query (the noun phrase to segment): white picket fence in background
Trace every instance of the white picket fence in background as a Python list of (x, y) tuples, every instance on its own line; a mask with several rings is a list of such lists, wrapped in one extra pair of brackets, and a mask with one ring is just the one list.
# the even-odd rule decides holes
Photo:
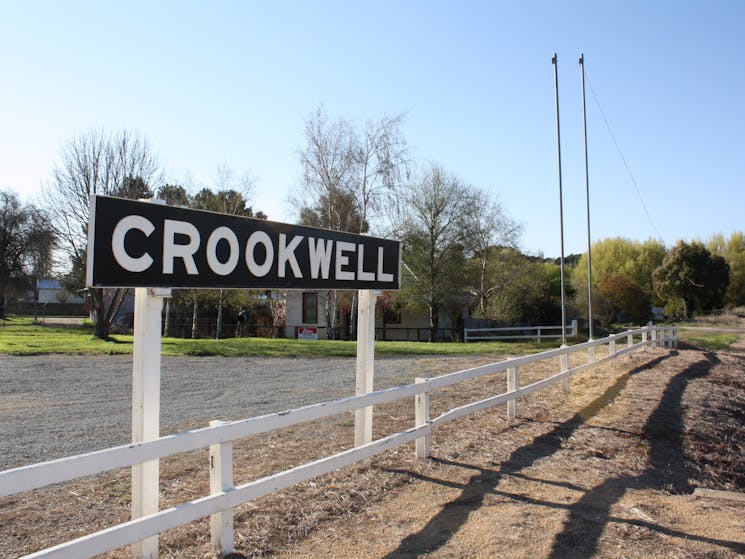
[[(485, 365), (432, 378), (419, 378), (412, 384), (257, 417), (228, 422), (212, 421), (208, 427), (146, 441), (36, 464), (0, 472), (0, 496), (8, 496), (54, 484), (166, 457), (174, 454), (210, 447), (211, 494), (150, 515), (123, 523), (29, 555), (23, 558), (86, 558), (133, 543), (211, 515), (211, 539), (213, 548), (226, 554), (233, 550), (233, 509), (239, 505), (368, 458), (416, 440), (416, 457), (429, 457), (429, 439), (433, 429), (449, 421), (506, 403), (508, 417), (516, 417), (517, 399), (558, 382), (568, 391), (570, 376), (626, 354), (654, 345), (670, 348), (677, 344), (677, 328), (650, 325), (597, 340)], [(413, 397), (415, 409), (415, 425), (409, 429), (333, 455), (237, 486), (233, 486), (232, 442), (239, 439), (363, 408), (400, 400)], [(451, 410), (435, 418), (429, 418), (430, 394), (439, 389), (502, 371), (507, 371), (507, 391)], [(519, 368), (528, 364), (559, 358), (558, 373), (523, 387), (519, 387)], [(569, 369), (569, 354), (587, 351), (587, 362)], [(607, 356), (595, 359), (595, 348), (608, 346)], [(618, 349), (616, 344), (625, 342), (625, 347)]]
[[(537, 326), (485, 328), (464, 328), (464, 342), (474, 341), (497, 340), (535, 339), (539, 344), (542, 340), (563, 338), (562, 326)], [(576, 319), (569, 325), (565, 326), (566, 335), (570, 337), (577, 337), (578, 333), (578, 323)]]

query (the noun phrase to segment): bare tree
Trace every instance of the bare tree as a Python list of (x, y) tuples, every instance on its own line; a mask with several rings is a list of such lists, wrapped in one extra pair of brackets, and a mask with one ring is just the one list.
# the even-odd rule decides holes
[(479, 314), (483, 317), (488, 303), (487, 268), (490, 258), (493, 254), (492, 248), (515, 248), (523, 227), (507, 216), (499, 202), (493, 199), (483, 190), (471, 188), (463, 193), (470, 198), (469, 203), (464, 206), (464, 222), (466, 229), (467, 248), (472, 252), (479, 265), (479, 281), (477, 286), (478, 306)]
[[(316, 109), (305, 124), (306, 146), (299, 154), (303, 173), (301, 184), (303, 194), (297, 204), (301, 219), (312, 219), (315, 226), (358, 233), (367, 232), (372, 221), (385, 214), (385, 210), (394, 199), (403, 179), (408, 177), (411, 165), (408, 156), (408, 147), (401, 131), (403, 115), (385, 116), (378, 120), (368, 120), (360, 130), (342, 118), (331, 121), (322, 106)], [(327, 330), (332, 337), (335, 330), (336, 294), (328, 291), (325, 298), (325, 310)], [(353, 320), (356, 299), (353, 298)], [(350, 202), (354, 208), (350, 212)]]
[[(348, 230), (348, 207), (343, 208), (339, 201), (349, 190), (354, 170), (354, 133), (348, 122), (342, 119), (330, 122), (322, 106), (317, 108), (306, 122), (305, 129), (306, 147), (298, 153), (303, 172), (301, 183), (302, 194), (296, 204), (304, 220), (315, 213), (316, 226), (337, 230)], [(324, 301), (324, 310), (328, 339), (335, 339), (336, 314), (336, 292), (328, 289)]]
[(450, 306), (453, 298), (460, 300), (469, 281), (463, 276), (467, 271), (465, 249), (467, 233), (465, 216), (474, 211), (468, 207), (474, 199), (468, 195), (469, 189), (456, 177), (434, 163), (417, 182), (406, 188), (402, 212), (399, 216), (399, 236), (404, 243), (404, 260), (415, 279), (402, 286), (401, 297), (408, 306), (427, 310), (430, 327), (430, 341), (435, 341), (442, 311)]
[(15, 193), (10, 191), (0, 191), (0, 318), (5, 318), (5, 305), (9, 284), (12, 278), (22, 279), (29, 275), (36, 279), (50, 270), (51, 264), (51, 254), (57, 240), (45, 213), (33, 206), (22, 204)]
[(377, 120), (368, 120), (360, 132), (353, 137), (354, 144), (352, 148), (353, 166), (352, 180), (349, 185), (350, 191), (356, 201), (359, 214), (364, 222), (374, 221), (390, 207), (396, 203), (398, 192), (403, 183), (410, 179), (413, 165), (409, 157), (408, 145), (401, 131), (404, 115), (400, 114), (393, 116), (385, 115)]
[[(74, 275), (81, 289), (84, 283), (90, 196), (94, 194), (117, 196), (128, 198), (152, 197), (152, 189), (161, 181), (161, 172), (157, 158), (146, 139), (125, 130), (114, 133), (108, 133), (101, 130), (90, 130), (70, 139), (63, 147), (59, 162), (54, 168), (51, 181), (46, 185), (44, 192), (47, 207), (64, 248), (68, 251), (72, 262)], [(95, 317), (95, 336), (104, 339), (108, 338), (111, 324), (123, 302), (127, 289), (90, 289), (90, 298)]]

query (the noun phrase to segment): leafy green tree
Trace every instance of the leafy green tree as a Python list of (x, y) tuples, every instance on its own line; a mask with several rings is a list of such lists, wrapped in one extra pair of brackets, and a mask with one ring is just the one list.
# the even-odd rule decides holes
[[(653, 273), (662, 262), (666, 253), (664, 245), (654, 240), (640, 242), (622, 238), (610, 238), (594, 242), (592, 248), (593, 307), (595, 318), (606, 324), (613, 321), (618, 313), (628, 316), (646, 316), (648, 312), (642, 313), (638, 305), (640, 301), (650, 305), (654, 302), (658, 302), (652, 281)], [(577, 295), (577, 304), (584, 309), (583, 314), (587, 315), (587, 252), (579, 258), (575, 269), (572, 283)], [(623, 285), (625, 290), (632, 289), (644, 296), (639, 300), (613, 296), (607, 289), (612, 284)], [(606, 290), (601, 288), (606, 283)], [(619, 308), (619, 304), (627, 305)], [(624, 279), (618, 280), (621, 275)]]
[(486, 317), (497, 320), (506, 325), (530, 325), (559, 323), (561, 319), (560, 292), (560, 269), (558, 265), (551, 262), (533, 260), (525, 256), (515, 249), (504, 248), (494, 250), (487, 273), (494, 283), (487, 293)]
[(726, 304), (730, 306), (738, 306), (745, 305), (745, 235), (740, 231), (735, 231), (726, 239), (720, 234), (714, 235), (707, 244), (710, 251), (725, 258), (730, 268), (730, 280), (725, 299)]
[(191, 198), (191, 207), (198, 209), (203, 209), (219, 213), (235, 215), (246, 217), (255, 217), (261, 219), (265, 219), (268, 217), (262, 212), (254, 212), (253, 208), (248, 202), (246, 194), (233, 189), (221, 190), (214, 191), (208, 188), (203, 188)]
[(654, 273), (654, 286), (660, 297), (667, 302), (669, 314), (690, 317), (693, 313), (722, 308), (729, 283), (729, 266), (724, 258), (709, 251), (702, 243), (694, 241), (689, 244), (680, 240), (668, 253), (660, 266)]
[(174, 185), (166, 183), (157, 190), (157, 198), (164, 201), (168, 205), (172, 206), (189, 207), (191, 206), (191, 199), (186, 189), (180, 185)]
[(604, 276), (600, 282), (598, 293), (608, 303), (599, 307), (605, 310), (605, 316), (601, 317), (603, 323), (607, 325), (620, 319), (639, 323), (646, 322), (650, 314), (651, 305), (649, 296), (640, 285), (629, 276), (623, 273), (615, 273)]
[[(167, 184), (158, 189), (158, 197), (169, 204), (212, 211), (219, 213), (266, 219), (267, 215), (260, 211), (254, 211), (248, 200), (249, 183), (244, 178), (241, 185), (230, 185), (234, 173), (226, 166), (219, 166), (217, 171), (219, 183), (228, 187), (219, 191), (205, 187), (192, 196), (183, 186)], [(251, 296), (244, 290), (206, 290), (202, 289), (186, 290), (174, 290), (173, 303), (179, 307), (191, 307), (192, 323), (191, 335), (194, 339), (201, 335), (198, 329), (198, 318), (201, 312), (217, 312), (216, 337), (221, 336), (224, 312), (237, 316), (238, 312), (251, 304)], [(170, 300), (167, 304), (166, 313), (170, 313)]]

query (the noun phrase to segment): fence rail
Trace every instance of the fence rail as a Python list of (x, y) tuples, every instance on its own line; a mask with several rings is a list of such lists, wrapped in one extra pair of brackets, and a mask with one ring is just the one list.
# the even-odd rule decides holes
[[(429, 440), (432, 430), (446, 422), (506, 403), (508, 417), (514, 417), (517, 411), (517, 399), (558, 382), (568, 391), (570, 376), (625, 354), (653, 345), (671, 347), (677, 343), (677, 327), (658, 327), (651, 325), (584, 343), (493, 363), (436, 377), (417, 379), (415, 383), (257, 417), (228, 422), (213, 422), (207, 427), (135, 444), (130, 444), (0, 472), (0, 496), (7, 496), (65, 481), (162, 458), (178, 453), (209, 447), (211, 458), (211, 494), (207, 496), (28, 555), (24, 559), (89, 557), (133, 543), (207, 516), (212, 516), (212, 545), (218, 551), (229, 553), (233, 548), (233, 509), (246, 502), (369, 458), (415, 440), (416, 456), (422, 458), (429, 456)], [(354, 448), (241, 485), (232, 487), (232, 442), (245, 437), (335, 415), (340, 413), (414, 397), (415, 425), (411, 428)], [(503, 371), (507, 371), (507, 391), (448, 411), (433, 419), (429, 419), (429, 403), (432, 392), (467, 380)], [(519, 369), (529, 363), (560, 358), (560, 369), (558, 373), (523, 387), (519, 387)], [(568, 365), (569, 354), (587, 350), (588, 361), (571, 369)], [(600, 359), (595, 359), (595, 348), (608, 345), (608, 355)], [(626, 341), (626, 347), (616, 351), (616, 343)]]
[[(547, 339), (555, 339), (563, 337), (562, 326), (529, 326), (473, 328), (464, 328), (463, 342), (475, 341), (514, 339), (534, 339), (538, 342)], [(570, 325), (565, 327), (568, 336), (572, 337), (576, 337), (578, 333), (578, 325), (577, 320), (573, 320)]]

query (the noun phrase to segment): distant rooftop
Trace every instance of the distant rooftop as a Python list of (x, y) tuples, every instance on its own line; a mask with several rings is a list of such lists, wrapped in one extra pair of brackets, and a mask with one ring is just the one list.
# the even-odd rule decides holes
[(56, 279), (38, 279), (37, 282), (37, 289), (48, 289), (52, 290), (61, 289), (61, 282)]

